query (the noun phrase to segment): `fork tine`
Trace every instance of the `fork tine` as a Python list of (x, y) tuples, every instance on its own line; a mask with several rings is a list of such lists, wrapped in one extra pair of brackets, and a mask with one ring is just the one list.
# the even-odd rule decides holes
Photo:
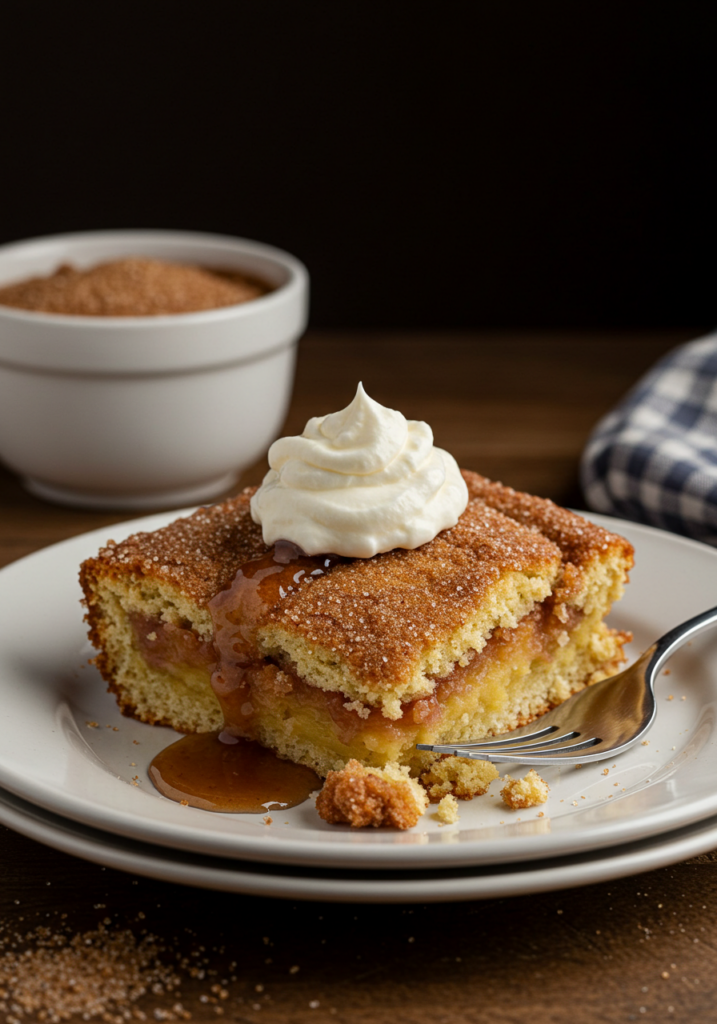
[[(500, 746), (506, 746), (518, 744), (521, 745), (527, 740), (536, 740), (554, 733), (558, 730), (559, 726), (554, 725), (532, 732), (526, 735), (511, 735), (505, 738), (494, 738), (480, 741), (461, 744), (461, 747), (469, 748), (477, 750), (481, 748), (496, 748)], [(417, 749), (434, 749), (430, 745), (422, 744), (417, 744)]]
[(514, 750), (535, 750), (545, 748), (550, 748), (571, 739), (576, 739), (581, 735), (579, 731), (562, 732), (556, 736), (551, 729), (550, 734), (538, 739), (534, 738), (537, 734), (530, 734), (523, 738), (523, 743), (517, 738), (510, 744), (485, 742), (478, 744), (467, 743), (458, 745), (463, 749), (487, 750), (504, 751), (508, 753)]
[(541, 757), (556, 754), (572, 754), (582, 750), (588, 749), (602, 742), (600, 738), (595, 737), (574, 742), (551, 746), (547, 746), (536, 749), (535, 747), (513, 748), (509, 751), (502, 750), (498, 751), (480, 751), (483, 753), (510, 754), (519, 757)]
[[(477, 751), (454, 746), (436, 747), (432, 748), (437, 752), (473, 759), (509, 764), (539, 765), (552, 764), (556, 765), (580, 763), (603, 758), (607, 752), (601, 750), (602, 741), (596, 737), (576, 743), (535, 751), (525, 751), (503, 748), (499, 750), (481, 750)], [(589, 753), (592, 748), (596, 753)]]
[[(422, 745), (422, 749), (428, 749), (437, 753), (450, 754), (460, 757), (489, 760), (498, 760), (506, 762), (523, 760), (527, 761), (533, 759), (537, 762), (552, 756), (569, 756), (590, 748), (602, 742), (599, 738), (594, 737), (576, 742), (540, 746), (536, 744), (528, 745), (521, 747), (508, 747), (494, 748), (484, 747), (478, 750), (466, 745)], [(561, 741), (575, 738), (575, 733), (559, 737)]]
[[(534, 751), (558, 749), (571, 740), (577, 740), (581, 736), (580, 732), (573, 730), (532, 742), (528, 742), (506, 748), (499, 748), (507, 753), (518, 750), (522, 752), (529, 753)], [(488, 745), (483, 749), (496, 750), (499, 749)]]
[(563, 732), (555, 735), (558, 731), (558, 726), (544, 732), (548, 734), (536, 739), (539, 733), (529, 734), (524, 737), (515, 737), (510, 744), (506, 741), (499, 740), (494, 743), (487, 741), (476, 743), (461, 743), (446, 745), (417, 744), (417, 749), (423, 749), (441, 753), (450, 746), (479, 753), (486, 751), (491, 751), (496, 753), (531, 752), (543, 749), (555, 749), (557, 745), (572, 739), (577, 739), (580, 735), (578, 731)]

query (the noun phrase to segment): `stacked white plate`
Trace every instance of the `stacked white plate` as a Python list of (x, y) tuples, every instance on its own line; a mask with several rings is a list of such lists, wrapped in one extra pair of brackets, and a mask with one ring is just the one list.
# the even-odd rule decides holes
[[(138, 530), (156, 530), (177, 513), (146, 518), (74, 538), (16, 562), (0, 572), (0, 591), (5, 629), (0, 654), (0, 822), (42, 843), (104, 865), (174, 882), (238, 892), (309, 899), (386, 902), (472, 899), (550, 890), (601, 881), (663, 866), (717, 847), (717, 747), (714, 728), (717, 693), (717, 629), (677, 652), (658, 684), (658, 716), (647, 741), (615, 759), (576, 768), (545, 767), (541, 772), (551, 788), (548, 804), (519, 813), (503, 806), (496, 782), (487, 796), (462, 804), (459, 824), (441, 827), (429, 811), (412, 831), (360, 830), (330, 826), (320, 820), (311, 801), (290, 810), (271, 810), (272, 824), (265, 825), (262, 816), (213, 814), (168, 801), (153, 789), (146, 770), (155, 754), (175, 739), (174, 733), (123, 718), (94, 668), (87, 664), (92, 652), (85, 637), (77, 574), (80, 561), (97, 551), (110, 534), (117, 541)], [(636, 566), (625, 596), (611, 616), (611, 625), (634, 632), (633, 656), (677, 623), (717, 603), (717, 551), (673, 535), (596, 515), (591, 519), (628, 537), (636, 547)]]

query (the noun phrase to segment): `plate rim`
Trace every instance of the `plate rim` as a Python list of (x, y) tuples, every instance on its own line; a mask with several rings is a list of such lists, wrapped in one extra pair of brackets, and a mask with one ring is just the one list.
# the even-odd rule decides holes
[(370, 870), (365, 876), (345, 878), (325, 876), (309, 878), (291, 874), (291, 870), (268, 873), (259, 865), (226, 858), (203, 857), (218, 863), (198, 865), (186, 851), (167, 860), (164, 848), (136, 840), (126, 840), (124, 849), (117, 844), (117, 836), (69, 820), (0, 790), (0, 823), (34, 841), (73, 856), (119, 871), (181, 885), (265, 897), (350, 903), (402, 904), (502, 898), (563, 890), (605, 882), (666, 867), (717, 848), (717, 815), (684, 827), (632, 843), (590, 851), (570, 857), (524, 862), (518, 871), (507, 873), (491, 872), (488, 864), (479, 869), (481, 874), (470, 874), (470, 864), (461, 869), (437, 871), (432, 878), (417, 877), (413, 871), (402, 869), (406, 877), (378, 878)]

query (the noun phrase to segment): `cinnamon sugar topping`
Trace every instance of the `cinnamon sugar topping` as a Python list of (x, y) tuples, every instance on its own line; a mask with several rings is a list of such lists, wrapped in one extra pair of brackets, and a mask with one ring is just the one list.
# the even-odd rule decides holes
[(236, 497), (219, 505), (200, 509), (189, 517), (176, 520), (168, 526), (151, 533), (137, 533), (119, 544), (110, 541), (100, 552), (97, 559), (85, 563), (88, 572), (93, 571), (95, 561), (118, 573), (135, 572), (143, 576), (155, 578), (175, 586), (200, 605), (206, 605), (210, 598), (230, 584), (240, 567), (246, 562), (268, 551), (262, 540), (260, 528), (253, 523), (249, 511), (249, 497), (254, 489), (249, 489)]
[(590, 557), (616, 547), (632, 556), (632, 548), (627, 540), (609, 532), (547, 499), (520, 492), (474, 473), (463, 471), (472, 498), (477, 498), (519, 523), (531, 529), (536, 529), (561, 549), (564, 561), (576, 564), (580, 564)]
[(70, 265), (63, 265), (50, 276), (34, 278), (0, 288), (0, 305), (46, 313), (88, 316), (147, 316), (180, 314), (234, 305), (259, 297), (268, 291), (267, 287), (235, 271), (227, 270), (213, 270), (138, 257), (130, 257), (101, 264), (83, 271)]

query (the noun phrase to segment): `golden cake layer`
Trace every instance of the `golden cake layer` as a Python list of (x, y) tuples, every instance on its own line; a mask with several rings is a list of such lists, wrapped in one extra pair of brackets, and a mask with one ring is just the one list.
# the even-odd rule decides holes
[(301, 560), (282, 574), (283, 586), (264, 591), (258, 603), (247, 589), (254, 566), (274, 564), (248, 511), (252, 490), (158, 530), (109, 545), (82, 566), (81, 575), (98, 666), (125, 713), (184, 731), (205, 731), (228, 727), (322, 773), (342, 768), (351, 758), (381, 768), (391, 761), (421, 767), (416, 742), (459, 742), (522, 725), (590, 682), (612, 672), (621, 659), (625, 637), (606, 628), (601, 620), (620, 594), (633, 558), (630, 543), (545, 500), (518, 493), (470, 472), (464, 474), (472, 500), (456, 526), (415, 551), (397, 550), (366, 559)]

